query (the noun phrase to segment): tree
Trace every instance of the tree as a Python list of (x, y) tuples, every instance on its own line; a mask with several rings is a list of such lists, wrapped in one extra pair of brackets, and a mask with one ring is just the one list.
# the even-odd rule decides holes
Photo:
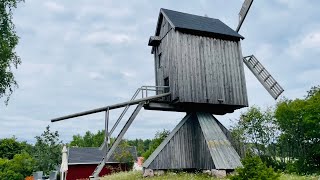
[(36, 142), (34, 148), (34, 155), (36, 162), (36, 170), (40, 170), (46, 173), (50, 172), (51, 170), (55, 170), (57, 165), (61, 164), (61, 157), (62, 143), (59, 139), (59, 135), (58, 131), (52, 132), (50, 130), (50, 126), (47, 126), (45, 131), (40, 135), (42, 136), (36, 136)]
[(34, 162), (34, 160), (28, 153), (24, 152), (23, 153), (14, 155), (13, 159), (10, 160), (6, 159), (1, 159), (0, 157), (0, 179), (19, 180), (23, 179), (23, 178), (31, 175), (34, 169), (35, 160)]
[[(130, 169), (133, 165), (134, 161), (134, 159), (131, 153), (128, 148), (130, 147), (130, 146), (126, 140), (122, 140), (120, 144), (118, 145), (118, 149), (114, 154), (115, 159), (119, 162), (120, 162), (119, 167), (121, 172), (122, 169), (121, 164), (121, 163), (125, 163)], [(125, 170), (127, 170), (126, 168)]]
[(14, 88), (19, 87), (15, 79), (13, 74), (12, 69), (17, 67), (21, 62), (20, 58), (15, 51), (15, 48), (18, 43), (19, 38), (16, 34), (14, 25), (12, 21), (13, 9), (15, 9), (18, 3), (24, 0), (1, 0), (0, 3), (0, 98), (6, 97), (5, 103), (7, 106), (10, 96), (13, 92)]
[[(103, 143), (105, 134), (104, 130), (100, 130), (96, 133), (93, 133), (89, 131), (86, 132), (85, 135), (81, 136), (80, 134), (74, 135), (72, 140), (69, 145), (71, 146), (78, 147), (100, 147), (102, 144)], [(136, 146), (138, 156), (141, 156), (149, 147), (151, 140), (147, 139), (145, 140), (139, 139), (136, 139), (132, 140), (125, 140), (128, 144), (130, 146)], [(115, 139), (116, 138), (111, 137), (110, 140), (111, 143), (113, 143)]]
[(99, 130), (96, 134), (92, 133), (89, 131), (86, 132), (84, 136), (82, 136), (78, 134), (73, 136), (73, 138), (71, 142), (70, 141), (70, 146), (83, 147), (100, 147), (104, 140), (104, 137), (105, 135), (103, 130)]
[(312, 87), (305, 99), (299, 99), (291, 100), (285, 99), (278, 103), (276, 107), (275, 116), (278, 124), (282, 132), (279, 139), (279, 143), (285, 153), (282, 155), (288, 157), (289, 162), (295, 163), (294, 164), (299, 173), (316, 172), (320, 170), (320, 124), (320, 86), (316, 87)]
[(272, 166), (274, 168), (283, 170), (285, 168), (285, 164), (283, 160), (279, 161), (276, 159), (280, 157), (279, 156), (277, 141), (281, 132), (278, 127), (275, 120), (274, 113), (271, 108), (267, 108), (266, 110), (262, 110), (258, 107), (254, 106), (249, 108), (246, 112), (241, 114), (240, 119), (232, 129), (231, 133), (235, 141), (236, 149), (240, 156), (243, 158), (246, 152), (250, 151), (260, 157), (264, 163), (266, 163), (268, 167)]
[(29, 155), (32, 151), (32, 145), (31, 145), (26, 142), (20, 142), (14, 137), (10, 138), (8, 138), (0, 139), (0, 158), (5, 158), (9, 159), (9, 160), (13, 158), (15, 154), (19, 154), (23, 152), (27, 152)]
[(5, 158), (9, 159), (9, 160), (13, 158), (15, 154), (17, 154), (21, 153), (22, 149), (22, 147), (20, 143), (15, 139), (17, 138), (11, 137), (13, 138), (9, 138), (1, 139), (0, 142), (0, 158)]
[(148, 150), (144, 153), (142, 155), (145, 159), (149, 159), (148, 158), (154, 151), (162, 142), (170, 133), (170, 132), (171, 131), (163, 129), (165, 130), (159, 131), (157, 132), (154, 139), (153, 139), (149, 145), (149, 146)]
[(144, 140), (140, 139), (136, 139), (134, 140), (127, 140), (127, 141), (130, 146), (135, 146), (137, 149), (137, 155), (140, 156), (148, 149), (149, 145), (149, 143), (146, 147), (145, 144), (146, 141), (149, 142), (151, 141), (148, 139)]
[(237, 139), (241, 139), (245, 144), (250, 145), (254, 148), (255, 153), (260, 156), (265, 155), (270, 155), (270, 149), (267, 148), (276, 141), (279, 133), (278, 128), (274, 122), (275, 122), (274, 116), (272, 111), (270, 108), (265, 111), (262, 110), (258, 107), (254, 106), (250, 108), (245, 113), (241, 114), (240, 118), (237, 124), (234, 126), (232, 131), (235, 136), (238, 136)]
[(276, 173), (271, 167), (268, 168), (261, 160), (258, 156), (256, 156), (250, 157), (252, 156), (248, 156), (242, 160), (243, 167), (239, 168), (236, 169), (237, 174), (236, 175), (231, 177), (230, 179), (233, 180), (275, 180), (279, 179), (280, 175), (281, 174)]

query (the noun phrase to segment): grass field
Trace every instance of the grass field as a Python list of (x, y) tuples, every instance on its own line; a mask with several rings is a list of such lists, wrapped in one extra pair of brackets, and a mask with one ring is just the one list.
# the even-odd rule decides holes
[[(214, 178), (208, 175), (200, 173), (199, 174), (189, 173), (166, 173), (165, 175), (152, 177), (144, 178), (143, 179), (142, 174), (143, 173), (135, 171), (137, 172), (129, 171), (131, 172), (122, 172), (107, 176), (107, 177), (101, 179), (104, 180), (132, 180), (137, 179), (164, 180), (193, 180), (210, 179), (214, 180), (217, 178)], [(320, 176), (302, 176), (286, 174), (282, 174), (280, 178), (280, 180), (320, 180)]]

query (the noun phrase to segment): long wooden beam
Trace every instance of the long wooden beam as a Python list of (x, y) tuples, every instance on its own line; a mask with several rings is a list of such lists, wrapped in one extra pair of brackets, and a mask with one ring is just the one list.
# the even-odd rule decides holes
[(158, 95), (148, 97), (135, 100), (125, 102), (112, 105), (86, 111), (69, 115), (57, 118), (52, 119), (51, 122), (55, 122), (64, 120), (81, 116), (92, 114), (105, 111), (109, 109), (110, 110), (119, 108), (124, 107), (128, 105), (132, 105), (137, 104), (141, 102), (146, 101), (157, 99), (170, 95), (172, 93), (168, 92), (170, 93), (165, 93)]

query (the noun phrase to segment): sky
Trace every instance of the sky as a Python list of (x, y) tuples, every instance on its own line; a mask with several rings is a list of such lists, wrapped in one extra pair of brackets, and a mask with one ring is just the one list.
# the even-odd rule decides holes
[[(153, 1), (149, 0), (79, 0), (75, 1), (55, 0), (29, 0), (24, 3), (20, 4), (14, 12), (14, 21), (20, 40), (16, 50), (23, 63), (14, 71), (19, 87), (11, 97), (8, 107), (2, 102), (6, 99), (0, 99), (0, 138), (15, 137), (22, 141), (35, 142), (35, 137), (41, 134), (49, 124), (52, 130), (58, 130), (62, 141), (67, 144), (75, 134), (83, 134), (87, 131), (95, 132), (104, 129), (104, 113), (52, 123), (50, 119), (73, 113), (79, 112), (126, 101), (131, 98), (136, 89), (144, 85), (154, 85), (154, 64), (153, 57), (150, 53), (151, 48), (147, 44), (149, 37), (154, 35), (160, 7), (193, 14), (218, 18), (233, 29), (237, 27), (239, 11), (243, 2), (242, 0), (178, 0), (174, 1), (170, 0)], [(243, 55), (249, 55), (254, 54), (285, 90), (282, 96), (292, 99), (304, 97), (311, 86), (320, 85), (320, 65), (319, 61), (320, 53), (320, 0), (270, 0), (254, 2), (240, 32), (245, 38), (241, 43)], [(165, 129), (172, 130), (186, 113), (141, 110), (125, 136), (129, 139), (142, 138), (152, 138), (156, 132)], [(245, 66), (248, 96), (250, 106), (256, 105), (262, 107), (273, 106), (276, 102), (267, 92), (249, 70)], [(222, 116), (216, 116), (225, 126), (230, 127), (239, 116), (247, 108), (243, 108), (233, 113)], [(110, 125), (114, 124), (121, 110), (111, 110), (110, 115)], [(114, 137), (119, 130), (124, 122), (117, 128)]]

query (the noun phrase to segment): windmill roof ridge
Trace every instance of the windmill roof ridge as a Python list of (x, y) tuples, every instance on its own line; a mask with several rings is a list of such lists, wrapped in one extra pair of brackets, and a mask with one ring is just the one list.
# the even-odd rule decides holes
[(175, 29), (181, 30), (192, 34), (192, 33), (203, 34), (208, 33), (238, 38), (243, 39), (245, 38), (218, 19), (214, 18), (197, 15), (171, 10), (163, 8), (160, 9), (160, 14), (162, 14), (169, 22), (173, 27)]

